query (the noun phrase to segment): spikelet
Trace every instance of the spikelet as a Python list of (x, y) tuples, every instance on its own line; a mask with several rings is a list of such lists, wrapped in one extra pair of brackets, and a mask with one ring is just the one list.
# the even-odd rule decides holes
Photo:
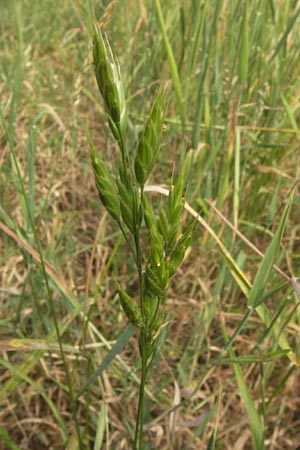
[(125, 291), (120, 288), (119, 288), (118, 292), (119, 294), (120, 302), (123, 310), (125, 314), (131, 323), (135, 326), (140, 328), (144, 327), (144, 323), (140, 309), (136, 303)]
[(95, 26), (95, 29), (93, 45), (93, 56), (97, 81), (99, 89), (104, 101), (107, 112), (109, 116), (108, 121), (112, 132), (119, 144), (124, 141), (126, 126), (126, 106), (123, 81), (121, 76), (119, 64), (113, 54), (109, 43), (106, 36), (102, 34), (98, 26)]
[(95, 179), (96, 184), (99, 194), (101, 200), (104, 206), (113, 218), (118, 222), (120, 221), (120, 204), (117, 187), (116, 183), (111, 173), (103, 162), (97, 154), (94, 148), (90, 142), (91, 150), (91, 158)]
[(132, 179), (130, 172), (124, 173), (124, 169), (121, 164), (120, 170), (119, 172), (120, 176), (117, 181), (119, 194), (121, 215), (126, 225), (133, 235), (136, 231), (139, 226), (140, 227), (142, 218), (140, 214), (141, 214), (141, 204), (138, 190)]
[(169, 272), (169, 276), (171, 277), (179, 266), (183, 260), (187, 249), (190, 245), (192, 240), (192, 236), (194, 231), (194, 223), (192, 223), (184, 232), (182, 235), (178, 240), (170, 256), (169, 262), (168, 264)]
[(164, 109), (165, 103), (163, 87), (160, 87), (153, 104), (150, 115), (147, 121), (139, 141), (135, 161), (135, 172), (138, 183), (143, 186), (148, 178), (152, 170), (158, 155), (160, 147), (161, 138), (164, 115)]

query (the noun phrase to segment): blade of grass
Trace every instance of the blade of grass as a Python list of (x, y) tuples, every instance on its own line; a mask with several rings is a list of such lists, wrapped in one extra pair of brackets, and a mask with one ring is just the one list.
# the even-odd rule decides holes
[(187, 445), (184, 449), (184, 450), (188, 450), (194, 443), (198, 436), (202, 434), (208, 424), (212, 419), (217, 409), (218, 405), (217, 402), (209, 411), (206, 415), (202, 423), (201, 424), (194, 433), (193, 437), (190, 439)]
[(202, 104), (203, 88), (208, 69), (213, 44), (214, 40), (210, 37), (217, 35), (217, 27), (221, 4), (221, 0), (217, 0), (214, 8), (214, 12), (212, 24), (208, 24), (208, 21), (204, 20), (203, 33), (201, 69), (199, 75), (198, 80), (197, 91), (198, 93), (196, 103), (196, 108), (194, 112), (194, 121), (192, 127), (192, 148), (197, 149), (200, 138), (200, 134), (202, 109), (203, 108)]
[(274, 51), (271, 55), (269, 59), (268, 64), (270, 64), (274, 59), (282, 47), (286, 44), (288, 37), (298, 18), (300, 12), (300, 8), (298, 8), (290, 20), (283, 34), (276, 47)]
[(248, 17), (248, 0), (246, 0), (245, 3), (242, 23), (241, 40), (240, 48), (239, 52), (238, 73), (240, 82), (242, 85), (247, 81), (248, 73), (249, 48), (249, 40)]
[(131, 324), (129, 324), (119, 337), (117, 341), (103, 360), (101, 364), (98, 368), (89, 379), (82, 389), (79, 392), (76, 397), (77, 400), (81, 395), (83, 395), (88, 388), (92, 385), (97, 378), (108, 366), (118, 354), (122, 351), (124, 347), (132, 336), (133, 336), (136, 331), (136, 327)]
[(106, 413), (105, 406), (103, 403), (101, 406), (97, 424), (96, 435), (94, 446), (94, 450), (101, 450), (103, 442), (104, 436), (106, 417)]
[(265, 288), (270, 276), (271, 270), (274, 264), (276, 255), (278, 251), (286, 224), (288, 218), (288, 214), (290, 209), (293, 198), (295, 188), (294, 188), (289, 196), (287, 204), (284, 210), (280, 220), (279, 225), (260, 265), (254, 280), (252, 288), (249, 295), (248, 302), (248, 307), (251, 309), (256, 309), (260, 305), (263, 300), (263, 295)]
[(222, 166), (220, 172), (220, 184), (218, 189), (217, 204), (217, 208), (220, 209), (226, 198), (229, 192), (229, 184), (230, 176), (233, 154), (235, 154), (236, 132), (236, 117), (235, 106), (232, 106), (230, 114), (231, 118), (230, 119), (230, 127), (228, 133), (226, 145), (226, 154), (223, 155), (223, 161)]
[[(239, 364), (237, 363), (233, 363), (233, 368), (238, 386), (240, 393), (247, 411), (249, 423), (251, 428), (252, 433), (253, 445), (255, 450), (262, 450), (265, 448), (264, 443), (264, 434), (260, 418), (255, 406), (254, 401), (247, 386), (243, 373)], [(222, 333), (226, 344), (228, 340), (228, 335), (224, 325), (221, 320)], [(233, 361), (237, 359), (234, 352), (230, 347), (229, 352), (229, 357), (228, 359)]]
[(175, 59), (171, 45), (168, 37), (165, 23), (161, 7), (160, 0), (155, 0), (156, 8), (157, 13), (161, 29), (166, 50), (170, 68), (173, 83), (178, 105), (181, 122), (182, 130), (183, 132), (185, 129), (185, 111), (180, 80), (178, 71)]
[(295, 365), (291, 367), (290, 367), (286, 374), (275, 389), (272, 394), (268, 399), (267, 404), (268, 407), (274, 399), (274, 398), (278, 397), (279, 394), (286, 385), (287, 382), (292, 375), (295, 371), (297, 369)]
[(14, 0), (13, 5), (13, 19), (15, 23), (15, 27), (17, 36), (17, 42), (16, 51), (14, 57), (14, 69), (13, 73), (14, 79), (13, 93), (10, 105), (10, 111), (8, 125), (8, 132), (11, 138), (12, 143), (14, 140), (15, 128), (18, 109), (21, 99), (21, 93), (25, 75), (24, 47), (23, 31), (22, 16), (22, 10), (21, 12), (22, 5)]
[[(259, 415), (255, 407), (255, 405), (245, 381), (242, 371), (239, 365), (235, 363), (233, 366), (236, 378), (240, 393), (242, 397), (247, 411), (250, 425), (252, 432), (253, 443), (256, 450), (263, 450), (265, 446), (264, 445), (264, 434), (261, 423)], [(231, 359), (235, 357), (234, 353), (231, 348), (229, 351)]]
[(189, 96), (189, 92), (191, 87), (190, 83), (195, 64), (196, 56), (197, 51), (199, 48), (200, 39), (207, 12), (207, 2), (206, 0), (203, 2), (198, 2), (195, 7), (196, 11), (194, 14), (193, 26), (190, 38), (189, 40), (191, 44), (188, 47), (187, 65), (186, 76), (187, 77), (185, 91), (185, 101), (188, 105)]
[(233, 220), (235, 228), (239, 227), (238, 226), (239, 209), (240, 197), (240, 145), (241, 141), (240, 130), (236, 128), (235, 144), (234, 155), (234, 179), (233, 202)]
[(213, 428), (215, 429), (213, 431), (207, 447), (207, 450), (214, 450), (215, 448), (217, 433), (217, 428)]
[[(32, 123), (30, 122), (28, 129), (28, 134), (29, 140), (28, 145), (26, 149), (27, 169), (28, 177), (28, 205), (30, 214), (34, 222), (35, 214), (35, 166), (34, 162), (35, 158), (36, 134)], [(28, 216), (26, 220), (27, 226), (27, 235), (30, 230), (30, 222)]]
[(266, 362), (273, 361), (282, 357), (283, 356), (288, 354), (289, 350), (285, 350), (280, 350), (260, 355), (249, 355), (236, 357), (222, 358), (220, 360), (216, 360), (216, 364), (220, 365), (233, 364), (237, 363), (238, 364), (264, 363)]

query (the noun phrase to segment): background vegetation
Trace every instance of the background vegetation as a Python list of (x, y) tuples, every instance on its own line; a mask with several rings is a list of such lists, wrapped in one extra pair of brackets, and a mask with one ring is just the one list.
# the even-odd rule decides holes
[[(139, 365), (137, 342), (121, 310), (115, 288), (115, 278), (137, 298), (137, 275), (122, 236), (99, 202), (89, 160), (87, 134), (108, 164), (114, 165), (116, 152), (96, 85), (91, 56), (91, 29), (93, 14), (106, 31), (120, 64), (126, 89), (132, 143), (138, 137), (164, 70), (170, 97), (161, 152), (151, 184), (169, 185), (186, 151), (193, 149), (194, 158), (187, 199), (213, 229), (215, 236), (199, 224), (186, 257), (168, 292), (167, 323), (161, 334), (162, 350), (157, 356), (149, 376), (146, 413), (148, 449), (207, 449), (209, 444), (221, 449), (294, 449), (300, 442), (299, 351), (299, 305), (290, 280), (299, 275), (299, 191), (297, 185), (274, 268), (261, 284), (263, 314), (248, 314), (246, 292), (254, 281), (264, 255), (278, 227), (293, 186), (299, 178), (300, 164), (299, 99), (300, 5), (296, 0), (208, 1), (159, 0), (89, 1), (22, 0), (0, 1), (1, 14), (0, 67), (1, 145), (0, 170), (0, 336), (0, 449), (130, 449), (137, 404)], [(229, 251), (245, 282), (238, 285), (218, 244), (218, 237)], [(232, 336), (232, 345), (227, 352), (225, 345)], [(165, 200), (154, 194), (155, 202)]]

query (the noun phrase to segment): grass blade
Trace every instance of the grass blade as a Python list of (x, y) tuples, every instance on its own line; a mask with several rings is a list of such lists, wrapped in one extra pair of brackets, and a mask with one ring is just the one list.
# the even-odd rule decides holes
[(207, 450), (214, 450), (215, 448), (216, 439), (217, 433), (217, 429), (216, 427), (213, 431), (207, 447)]
[(106, 416), (105, 405), (103, 404), (102, 403), (98, 419), (96, 434), (96, 436), (94, 446), (94, 450), (101, 450), (103, 441), (105, 428)]
[(236, 364), (236, 363), (240, 364), (261, 363), (263, 363), (276, 360), (276, 359), (280, 358), (285, 355), (289, 352), (288, 348), (287, 350), (280, 350), (260, 355), (249, 355), (237, 357), (223, 358), (219, 360), (216, 361), (216, 364), (226, 365), (227, 364)]
[[(264, 450), (264, 434), (260, 418), (255, 406), (254, 401), (247, 386), (243, 373), (239, 364), (237, 363), (233, 363), (233, 368), (238, 386), (240, 393), (245, 405), (247, 412), (250, 426), (252, 431), (253, 444), (255, 450)], [(229, 354), (229, 360), (233, 361), (237, 360), (234, 352), (231, 348), (228, 350)], [(228, 337), (226, 330), (223, 324), (221, 322), (222, 331), (225, 342), (227, 343)]]
[(204, 421), (201, 424), (197, 429), (194, 434), (193, 436), (188, 443), (187, 447), (185, 447), (185, 450), (188, 450), (192, 445), (195, 441), (198, 436), (202, 434), (205, 429), (207, 425), (212, 419), (217, 409), (218, 405), (217, 402), (210, 410), (205, 417)]
[(289, 35), (297, 20), (300, 12), (300, 8), (298, 8), (288, 24), (286, 28), (273, 53), (269, 59), (268, 63), (271, 63), (274, 59), (282, 47), (285, 46), (286, 43)]
[(275, 260), (276, 255), (279, 248), (285, 227), (287, 221), (288, 215), (293, 198), (294, 188), (290, 195), (286, 206), (283, 213), (277, 230), (270, 244), (260, 265), (254, 280), (252, 288), (249, 295), (248, 302), (248, 307), (251, 309), (256, 309), (263, 300), (263, 294), (267, 283), (269, 279), (270, 273)]
[[(255, 407), (255, 405), (245, 381), (242, 371), (239, 365), (235, 363), (233, 367), (240, 393), (243, 399), (245, 406), (247, 410), (249, 421), (251, 427), (254, 447), (255, 450), (264, 450), (264, 434), (261, 423), (259, 415)], [(229, 352), (231, 358), (235, 358), (234, 353), (231, 349)]]
[(108, 366), (112, 361), (122, 350), (126, 344), (136, 331), (136, 327), (131, 324), (130, 323), (127, 327), (119, 337), (117, 341), (114, 345), (110, 351), (106, 356), (99, 367), (93, 374), (82, 389), (78, 393), (76, 398), (78, 399), (93, 383), (97, 378)]
[(243, 84), (247, 81), (248, 73), (249, 48), (249, 41), (248, 18), (248, 0), (246, 0), (245, 5), (243, 18), (242, 25), (241, 42), (239, 56), (238, 73), (241, 84)]
[(178, 71), (173, 51), (168, 37), (164, 19), (163, 16), (161, 7), (160, 0), (156, 0), (155, 5), (156, 3), (156, 8), (161, 29), (166, 50), (170, 68), (172, 78), (177, 100), (181, 122), (182, 130), (186, 129), (185, 128), (185, 111), (180, 80)]

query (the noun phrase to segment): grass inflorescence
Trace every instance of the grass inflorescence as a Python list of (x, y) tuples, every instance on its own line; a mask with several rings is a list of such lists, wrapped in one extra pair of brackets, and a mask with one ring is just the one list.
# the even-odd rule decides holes
[[(126, 102), (123, 94), (124, 88), (119, 67), (115, 70), (117, 65), (106, 37), (96, 25), (93, 43), (94, 62), (98, 86), (106, 106), (110, 128), (119, 146), (120, 154), (116, 170), (111, 174), (105, 164), (99, 158), (91, 143), (91, 157), (96, 183), (102, 203), (117, 223), (128, 245), (134, 259), (139, 283), (139, 300), (138, 304), (122, 287), (118, 287), (120, 302), (124, 312), (131, 324), (140, 329), (139, 348), (141, 359), (141, 376), (138, 408), (134, 441), (134, 449), (143, 449), (144, 400), (147, 375), (156, 349), (161, 327), (163, 327), (165, 314), (163, 310), (170, 278), (175, 272), (182, 260), (191, 239), (192, 231), (190, 227), (179, 235), (179, 225), (184, 208), (184, 188), (187, 171), (183, 168), (175, 183), (170, 189), (167, 214), (161, 205), (158, 219), (144, 191), (145, 184), (153, 171), (160, 149), (163, 124), (165, 112), (165, 100), (164, 85), (160, 86), (155, 96), (152, 107), (137, 144), (136, 152), (131, 152), (131, 158), (127, 149), (127, 143), (125, 121)], [(141, 234), (144, 225), (147, 231), (148, 253), (143, 247), (144, 241)]]
[(231, 449), (296, 448), (299, 443), (298, 395), (299, 361), (299, 132), (299, 4), (282, 0), (226, 2), (222, 0), (188, 2), (135, 0), (126, 2), (88, 1), (5, 1), (1, 8), (1, 51), (0, 262), (0, 344), (1, 404), (0, 449), (126, 449), (130, 448), (189, 449), (225, 448)]

